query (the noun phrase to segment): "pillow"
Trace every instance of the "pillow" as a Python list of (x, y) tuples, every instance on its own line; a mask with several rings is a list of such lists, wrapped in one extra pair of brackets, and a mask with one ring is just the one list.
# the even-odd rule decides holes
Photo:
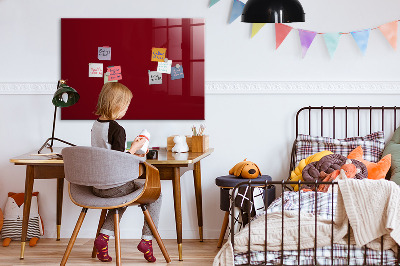
[(328, 150), (336, 154), (340, 154), (346, 156), (353, 150), (358, 146), (362, 147), (364, 151), (364, 159), (371, 162), (378, 162), (381, 157), (384, 147), (384, 135), (383, 131), (377, 131), (379, 132), (372, 133), (363, 137), (354, 137), (342, 139), (335, 139), (327, 137), (322, 137), (299, 134), (296, 140), (296, 145), (295, 149), (296, 153), (295, 164), (296, 165), (303, 159), (311, 155), (324, 150)]
[(368, 161), (363, 159), (363, 151), (361, 147), (362, 146), (359, 146), (351, 152), (348, 156), (349, 157), (346, 158), (353, 159), (360, 161), (366, 165), (368, 172), (368, 179), (373, 179), (375, 180), (384, 179), (389, 170), (389, 169), (391, 165), (391, 154), (388, 154), (383, 157), (379, 162), (375, 163)]
[(397, 128), (393, 135), (392, 139), (387, 143), (383, 152), (383, 156), (389, 154), (391, 154), (391, 167), (389, 171), (388, 176), (390, 176), (390, 180), (395, 182), (396, 184), (400, 185), (400, 127), (398, 128)]

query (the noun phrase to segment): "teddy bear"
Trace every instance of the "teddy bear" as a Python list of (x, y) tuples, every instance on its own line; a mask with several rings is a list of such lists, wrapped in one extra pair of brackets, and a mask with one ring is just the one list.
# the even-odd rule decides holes
[(247, 157), (244, 161), (237, 163), (229, 172), (230, 175), (234, 175), (238, 177), (241, 176), (241, 177), (250, 179), (257, 178), (261, 173), (258, 166), (254, 163), (250, 161), (247, 161)]
[[(24, 193), (17, 193), (9, 192), (7, 201), (4, 210), (4, 215), (3, 226), (1, 230), (1, 234), (3, 241), (3, 246), (5, 247), (9, 246), (11, 240), (21, 240), (22, 226), (23, 215), (24, 201)], [(33, 192), (32, 195), (31, 206), (28, 225), (27, 239), (30, 239), (29, 246), (35, 246), (41, 235), (43, 235), (43, 225), (38, 209), (38, 200), (37, 200), (39, 192)]]
[(175, 144), (176, 145), (172, 148), (172, 152), (176, 152), (179, 153), (184, 152), (188, 152), (189, 150), (189, 148), (186, 141), (186, 137), (184, 136), (176, 135), (173, 140)]

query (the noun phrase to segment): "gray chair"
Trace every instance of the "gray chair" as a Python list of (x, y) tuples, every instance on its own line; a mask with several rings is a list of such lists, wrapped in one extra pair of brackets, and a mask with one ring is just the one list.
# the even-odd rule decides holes
[[(83, 208), (71, 237), (60, 265), (65, 265), (69, 256), (82, 224), (88, 209), (102, 209), (96, 236), (97, 237), (105, 219), (106, 215), (108, 209), (117, 209), (114, 218), (116, 265), (121, 265), (120, 233), (118, 208), (130, 205), (139, 205), (142, 209), (146, 220), (150, 227), (167, 263), (171, 261), (164, 245), (149, 213), (144, 204), (151, 203), (158, 199), (161, 191), (161, 187), (159, 173), (157, 169), (140, 158), (136, 156), (118, 151), (108, 150), (103, 148), (87, 147), (75, 147), (63, 148), (62, 153), (64, 164), (65, 179), (69, 181), (69, 192), (70, 198), (74, 204)], [(145, 184), (143, 188), (123, 197), (111, 198), (103, 198), (95, 196), (91, 190), (91, 186), (117, 185), (127, 182), (132, 179), (132, 176), (140, 176)], [(96, 257), (96, 251), (93, 247), (92, 257)]]

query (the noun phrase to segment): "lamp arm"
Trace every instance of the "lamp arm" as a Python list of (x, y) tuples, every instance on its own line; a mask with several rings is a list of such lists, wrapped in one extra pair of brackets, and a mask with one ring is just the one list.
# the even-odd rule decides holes
[(56, 118), (57, 106), (55, 106), (53, 121), (52, 133), (51, 140), (50, 148), (54, 147), (53, 146), (53, 142), (55, 131), (55, 124)]

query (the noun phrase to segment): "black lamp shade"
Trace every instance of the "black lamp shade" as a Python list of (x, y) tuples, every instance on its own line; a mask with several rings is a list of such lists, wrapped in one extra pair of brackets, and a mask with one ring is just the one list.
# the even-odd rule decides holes
[(242, 14), (242, 22), (253, 23), (280, 23), (301, 22), (305, 22), (305, 16), (303, 8), (301, 4), (298, 0), (249, 0), (245, 5)]
[(74, 89), (70, 87), (65, 84), (61, 84), (56, 92), (54, 93), (52, 101), (53, 105), (57, 107), (68, 107), (73, 105), (78, 101), (80, 97), (77, 91)]

